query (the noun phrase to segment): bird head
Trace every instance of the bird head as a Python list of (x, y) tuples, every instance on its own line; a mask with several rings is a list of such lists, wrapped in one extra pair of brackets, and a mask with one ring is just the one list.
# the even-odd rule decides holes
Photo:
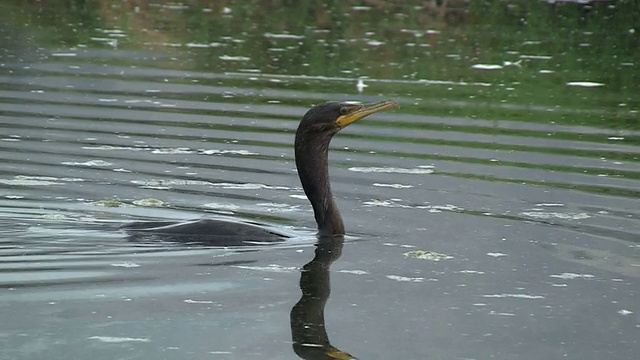
[(382, 102), (366, 104), (354, 101), (336, 102), (329, 102), (317, 105), (310, 109), (303, 117), (298, 128), (298, 132), (311, 133), (315, 133), (319, 135), (326, 135), (330, 137), (348, 125), (371, 114), (393, 108), (399, 108), (398, 103), (392, 100), (388, 100)]

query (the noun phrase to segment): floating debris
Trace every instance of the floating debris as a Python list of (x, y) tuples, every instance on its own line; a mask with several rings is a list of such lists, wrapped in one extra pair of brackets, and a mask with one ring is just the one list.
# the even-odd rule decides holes
[(407, 277), (395, 275), (386, 275), (387, 278), (401, 282), (412, 282), (416, 283), (420, 282), (424, 282), (424, 278), (420, 277)]
[(421, 250), (413, 250), (405, 253), (404, 254), (405, 257), (423, 260), (438, 261), (444, 260), (453, 259), (454, 257), (444, 254), (431, 251)]
[(362, 93), (364, 89), (365, 88), (369, 86), (364, 83), (363, 79), (358, 79), (357, 83), (356, 84), (356, 88), (358, 92), (358, 93)]
[(186, 43), (185, 46), (189, 48), (205, 48), (218, 47), (223, 46), (221, 45), (223, 44), (214, 42), (210, 43), (195, 43), (191, 42), (193, 43)]
[(420, 167), (411, 169), (407, 168), (385, 167), (351, 167), (347, 169), (355, 172), (372, 173), (389, 173), (412, 174), (430, 174), (434, 172), (432, 167), (426, 168), (428, 167)]
[(21, 141), (20, 136), (16, 135), (9, 135), (9, 137), (7, 138), (0, 138), (0, 141), (12, 142), (16, 142)]
[(560, 203), (539, 203), (534, 206), (545, 207), (561, 207), (565, 206), (564, 204)]
[(140, 265), (138, 264), (127, 261), (124, 262), (111, 264), (111, 266), (116, 267), (133, 268), (140, 267)]
[(503, 67), (511, 67), (509, 66), (521, 68), (522, 66), (522, 59), (519, 60), (514, 62), (508, 61), (503, 61)]
[(550, 275), (550, 277), (564, 279), (589, 278), (594, 278), (595, 276), (590, 274), (586, 274), (566, 273), (561, 273), (563, 274), (554, 275)]
[(72, 219), (63, 214), (57, 213), (53, 213), (51, 214), (46, 214), (42, 215), (42, 217), (43, 219), (60, 221), (61, 220), (68, 220)]
[(567, 86), (584, 87), (598, 87), (606, 85), (602, 83), (601, 83), (585, 81), (579, 81), (575, 82), (567, 82), (566, 84)]
[(165, 205), (166, 204), (162, 201), (158, 199), (150, 198), (145, 198), (147, 199), (142, 199), (133, 201), (133, 204), (138, 206), (151, 207), (161, 207)]
[(337, 272), (344, 273), (345, 273), (357, 275), (364, 275), (369, 274), (369, 272), (362, 270), (340, 270)]
[(87, 339), (92, 340), (97, 340), (106, 343), (115, 343), (136, 342), (148, 342), (151, 340), (147, 338), (141, 338), (121, 337), (99, 336), (92, 336), (87, 338)]
[(239, 61), (237, 62), (245, 61), (249, 61), (250, 59), (249, 57), (241, 56), (231, 56), (223, 55), (218, 57), (220, 58), (218, 59), (225, 61)]
[(251, 152), (247, 150), (229, 150), (207, 149), (197, 149), (198, 153), (204, 155), (222, 155), (226, 154), (239, 155), (259, 155), (259, 153)]
[(276, 39), (291, 39), (296, 40), (303, 39), (306, 37), (303, 35), (297, 35), (284, 33), (280, 34), (270, 33), (265, 33), (264, 36), (265, 38)]
[(552, 56), (542, 55), (520, 55), (520, 58), (523, 59), (527, 59), (544, 60), (549, 60), (553, 58)]
[(160, 7), (165, 9), (172, 10), (185, 10), (189, 9), (189, 6), (184, 4), (178, 3), (170, 3), (166, 5), (160, 5)]
[(363, 205), (368, 206), (386, 207), (401, 208), (413, 208), (415, 207), (404, 204), (400, 204), (393, 201), (388, 200), (372, 199), (373, 200), (363, 202)]
[(591, 216), (585, 213), (566, 213), (554, 212), (534, 211), (529, 212), (521, 212), (520, 215), (527, 217), (538, 219), (551, 219), (553, 218), (565, 220), (580, 220), (590, 218)]
[(179, 43), (160, 42), (144, 42), (143, 45), (148, 46), (157, 46), (176, 47), (180, 47), (183, 45)]
[(81, 162), (62, 162), (63, 165), (76, 166), (97, 167), (105, 167), (113, 165), (112, 163), (106, 161), (100, 160), (89, 160), (91, 161)]
[(96, 201), (91, 203), (91, 205), (98, 206), (115, 208), (119, 207), (125, 204), (118, 200), (99, 200), (101, 201)]
[(253, 270), (270, 272), (279, 273), (284, 273), (297, 271), (300, 269), (296, 267), (284, 267), (280, 265), (274, 264), (270, 264), (266, 266), (247, 266), (239, 265), (231, 266), (240, 269)]
[(508, 256), (507, 254), (498, 252), (488, 252), (490, 253), (486, 253), (486, 255), (494, 257), (501, 257)]
[(187, 148), (162, 148), (158, 149), (155, 149), (150, 152), (153, 154), (173, 155), (178, 154), (189, 154), (193, 153), (193, 151)]
[(370, 46), (380, 46), (386, 44), (383, 42), (374, 40), (370, 40), (365, 43)]
[(492, 310), (492, 311), (489, 312), (489, 315), (504, 316), (515, 316), (515, 314), (514, 313), (498, 312)]
[(363, 205), (368, 206), (399, 208), (424, 209), (432, 213), (438, 213), (444, 211), (459, 212), (463, 210), (463, 208), (451, 204), (439, 205), (411, 205), (400, 203), (401, 199), (391, 199), (387, 200), (373, 199), (372, 200), (363, 202)]
[(130, 182), (137, 185), (148, 187), (159, 187), (180, 186), (198, 186), (215, 185), (207, 181), (199, 180), (175, 179), (148, 179), (146, 180), (131, 180)]
[(225, 189), (248, 190), (270, 189), (273, 190), (292, 190), (288, 187), (282, 186), (274, 186), (256, 183), (210, 183), (209, 185)]
[(4, 195), (4, 198), (7, 199), (14, 200), (23, 199), (24, 197), (25, 196), (17, 195)]
[(393, 184), (387, 184), (377, 183), (373, 183), (373, 186), (380, 187), (387, 187), (396, 189), (413, 188), (413, 186), (411, 185)]
[(472, 69), (483, 70), (496, 70), (503, 69), (503, 67), (502, 65), (494, 64), (475, 64), (471, 66)]
[(231, 211), (231, 212), (239, 209), (241, 208), (237, 205), (233, 204), (213, 203), (208, 203), (203, 205), (203, 207), (219, 210)]
[(298, 205), (293, 205), (281, 203), (276, 203), (270, 202), (272, 203), (257, 203), (256, 206), (257, 206), (264, 209), (265, 211), (275, 213), (273, 212), (280, 213), (298, 211), (300, 211), (300, 206)]
[(38, 180), (20, 179), (0, 179), (0, 184), (3, 184), (13, 186), (43, 186), (56, 185), (60, 185), (63, 183), (58, 182)]
[(482, 297), (489, 298), (510, 298), (529, 299), (543, 299), (546, 297), (539, 295), (519, 294), (512, 294), (505, 293), (501, 294), (494, 294), (482, 295)]
[(427, 209), (431, 212), (436, 212), (447, 211), (458, 212), (463, 210), (464, 209), (460, 207), (455, 205), (450, 204), (446, 204), (444, 205), (431, 205), (419, 206), (416, 208), (420, 208)]
[(93, 37), (89, 38), (93, 41), (100, 42), (104, 43), (113, 47), (113, 48), (117, 48), (119, 43), (117, 39), (109, 38)]
[(215, 302), (211, 300), (200, 300), (187, 299), (183, 300), (183, 302), (191, 304), (214, 304)]

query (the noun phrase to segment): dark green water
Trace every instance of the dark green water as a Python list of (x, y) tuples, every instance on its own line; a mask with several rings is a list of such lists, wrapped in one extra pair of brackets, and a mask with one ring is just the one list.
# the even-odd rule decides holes
[[(637, 300), (640, 287), (640, 7), (634, 1), (550, 4), (538, 1), (294, 2), (284, 1), (216, 2), (2, 1), (0, 9), (0, 359), (213, 359), (348, 358), (346, 352), (360, 359), (632, 359), (640, 350), (640, 308)], [(400, 110), (375, 115), (344, 130), (333, 139), (330, 160), (332, 186), (347, 227), (347, 240), (316, 244), (314, 216), (299, 184), (293, 161), (293, 137), (300, 117), (314, 104), (329, 100), (375, 101), (390, 98), (400, 102)], [(131, 220), (180, 220), (204, 216), (259, 222), (294, 235), (282, 245), (232, 248), (135, 241), (116, 227)]]

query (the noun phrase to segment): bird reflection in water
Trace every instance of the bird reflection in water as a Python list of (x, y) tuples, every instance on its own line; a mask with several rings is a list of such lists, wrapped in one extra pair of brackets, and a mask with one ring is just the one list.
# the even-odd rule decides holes
[(316, 245), (314, 258), (304, 266), (301, 272), (300, 287), (302, 294), (300, 299), (291, 309), (290, 320), (294, 352), (301, 358), (310, 360), (331, 359), (338, 359), (347, 360), (356, 358), (348, 353), (342, 351), (331, 345), (326, 331), (324, 313), (325, 306), (330, 294), (330, 265), (341, 256), (344, 239), (342, 235), (320, 237)]

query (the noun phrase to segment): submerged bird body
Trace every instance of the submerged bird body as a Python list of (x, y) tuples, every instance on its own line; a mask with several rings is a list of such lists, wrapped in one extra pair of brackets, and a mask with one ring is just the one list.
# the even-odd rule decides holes
[[(350, 124), (371, 114), (399, 106), (396, 102), (390, 100), (373, 104), (364, 104), (357, 102), (330, 102), (314, 106), (303, 117), (297, 129), (294, 146), (296, 167), (303, 189), (313, 208), (319, 236), (327, 236), (345, 234), (345, 229), (343, 221), (332, 194), (329, 180), (328, 161), (328, 152), (331, 139), (339, 131)], [(123, 229), (132, 235), (144, 238), (152, 235), (154, 239), (164, 239), (172, 241), (207, 243), (213, 245), (239, 245), (247, 243), (283, 241), (290, 236), (275, 232), (252, 223), (238, 222), (229, 222), (212, 219), (202, 219), (185, 222), (138, 222), (125, 225)]]
[(284, 241), (288, 236), (262, 226), (256, 223), (233, 221), (218, 219), (204, 218), (200, 219), (180, 222), (172, 221), (133, 222), (125, 225), (120, 228), (128, 232), (133, 242), (166, 241), (196, 244), (228, 246), (257, 245)]

